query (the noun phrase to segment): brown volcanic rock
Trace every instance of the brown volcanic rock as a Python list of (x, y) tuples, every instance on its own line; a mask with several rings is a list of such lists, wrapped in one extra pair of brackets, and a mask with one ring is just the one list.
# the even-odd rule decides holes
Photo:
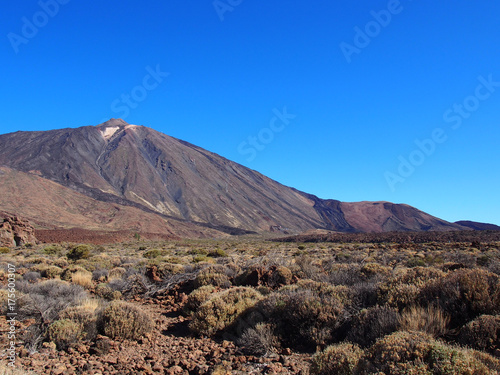
[(18, 217), (14, 217), (3, 214), (2, 213), (3, 219), (0, 216), (0, 246), (5, 246), (10, 247), (21, 246), (30, 243), (34, 244), (38, 242), (35, 235), (35, 230), (33, 226), (26, 220), (22, 219)]
[(339, 204), (347, 220), (358, 232), (381, 232), (404, 231), (423, 231), (460, 230), (467, 229), (457, 224), (450, 223), (432, 216), (408, 205), (402, 204), (396, 204), (388, 202), (355, 202), (351, 203), (343, 202)]
[[(324, 200), (278, 183), (257, 172), (201, 148), (142, 126), (131, 125), (119, 119), (113, 119), (100, 125), (40, 132), (22, 132), (0, 135), (0, 166), (8, 167), (0, 178), (0, 193), (6, 192), (12, 196), (10, 200), (0, 195), (0, 209), (21, 213), (53, 227), (79, 227), (85, 229), (103, 229), (124, 230), (135, 228), (152, 233), (163, 233), (183, 236), (192, 235), (193, 228), (187, 229), (188, 222), (194, 222), (199, 230), (211, 228), (233, 234), (243, 232), (234, 228), (262, 232), (279, 229), (283, 233), (298, 233), (313, 229), (322, 229), (344, 232), (369, 232), (423, 230), (461, 230), (465, 227), (438, 219), (409, 206), (382, 202), (345, 203), (335, 200)], [(29, 189), (11, 177), (13, 173), (23, 173), (22, 179), (32, 181)], [(19, 195), (27, 199), (19, 205)]]

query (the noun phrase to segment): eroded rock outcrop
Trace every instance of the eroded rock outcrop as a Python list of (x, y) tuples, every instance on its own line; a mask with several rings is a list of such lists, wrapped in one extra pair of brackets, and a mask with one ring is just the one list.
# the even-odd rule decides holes
[(4, 216), (0, 218), (0, 246), (12, 247), (24, 245), (28, 243), (34, 243), (38, 242), (35, 236), (35, 229), (28, 221), (18, 217)]

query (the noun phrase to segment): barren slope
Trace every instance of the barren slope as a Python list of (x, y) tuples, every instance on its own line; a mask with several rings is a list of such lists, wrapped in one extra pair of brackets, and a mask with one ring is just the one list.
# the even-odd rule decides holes
[(354, 202), (352, 203), (342, 202), (341, 207), (346, 219), (357, 231), (364, 232), (380, 232), (403, 231), (425, 231), (458, 230), (467, 229), (457, 224), (447, 222), (430, 215), (408, 205), (402, 204), (396, 204), (388, 202)]
[(208, 228), (200, 227), (194, 224), (164, 218), (153, 213), (145, 212), (138, 208), (111, 203), (102, 202), (91, 198), (53, 182), (31, 174), (0, 167), (0, 206), (4, 211), (27, 218), (42, 228), (48, 229), (57, 228), (67, 229), (76, 227), (90, 230), (111, 231), (125, 230), (141, 233), (159, 233), (166, 235), (185, 237), (223, 237), (227, 234)]

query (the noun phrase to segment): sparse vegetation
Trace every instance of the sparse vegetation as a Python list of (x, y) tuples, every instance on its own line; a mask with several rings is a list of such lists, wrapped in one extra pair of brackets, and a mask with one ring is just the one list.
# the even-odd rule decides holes
[(69, 259), (74, 261), (82, 259), (88, 259), (91, 255), (91, 248), (89, 245), (85, 245), (81, 244), (83, 245), (78, 245), (72, 248), (67, 252), (66, 257)]
[(244, 287), (235, 288), (216, 293), (209, 299), (200, 305), (198, 309), (194, 312), (190, 327), (194, 332), (205, 335), (212, 336), (219, 333), (233, 324), (240, 315), (248, 309), (256, 304), (262, 297), (258, 292), (251, 288)]
[(113, 301), (99, 313), (98, 322), (98, 329), (105, 335), (115, 339), (125, 339), (136, 340), (140, 338), (145, 334), (149, 332), (153, 329), (154, 323), (149, 315), (141, 310), (135, 305), (122, 301)]
[[(492, 374), (499, 370), (498, 355), (500, 348), (500, 242), (481, 241), (480, 247), (465, 242), (392, 242), (370, 243), (357, 242), (303, 243), (300, 250), (295, 243), (275, 243), (249, 240), (153, 242), (141, 240), (141, 250), (136, 243), (100, 247), (87, 245), (33, 245), (32, 249), (19, 248), (0, 255), (0, 262), (16, 262), (17, 306), (20, 342), (29, 353), (57, 349), (54, 355), (88, 349), (92, 358), (119, 350), (113, 341), (132, 340), (142, 347), (149, 345), (149, 337), (160, 339), (187, 336), (189, 340), (234, 348), (249, 358), (265, 357), (267, 362), (283, 358), (282, 366), (292, 373), (287, 364), (291, 353), (301, 354), (303, 370), (310, 365), (311, 374)], [(0, 275), (4, 283), (0, 293), (3, 314), (7, 305), (6, 274), (4, 270)], [(220, 362), (210, 364), (210, 371), (231, 371), (232, 356), (222, 366)], [(177, 323), (166, 326), (162, 334), (157, 325), (178, 315)]]
[(48, 331), (48, 339), (56, 344), (56, 347), (60, 350), (64, 350), (76, 344), (81, 339), (82, 335), (82, 329), (81, 325), (71, 320), (67, 319), (62, 319), (56, 321), (49, 326)]

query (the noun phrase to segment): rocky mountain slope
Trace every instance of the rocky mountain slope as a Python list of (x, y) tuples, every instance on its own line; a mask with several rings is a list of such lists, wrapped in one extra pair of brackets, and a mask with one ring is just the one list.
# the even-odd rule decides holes
[[(114, 228), (147, 226), (149, 230), (178, 232), (174, 229), (166, 229), (164, 221), (169, 219), (199, 225), (208, 225), (214, 230), (239, 234), (241, 230), (262, 232), (271, 230), (296, 233), (318, 228), (344, 232), (366, 232), (425, 230), (461, 230), (463, 226), (441, 220), (409, 206), (382, 202), (368, 202), (346, 203), (335, 200), (325, 200), (283, 185), (257, 172), (196, 146), (143, 126), (131, 125), (118, 118), (99, 125), (39, 132), (19, 132), (0, 135), (0, 163), (3, 173), (0, 177), (0, 209), (12, 212), (23, 210), (23, 216), (31, 219), (35, 212), (49, 224), (89, 228), (106, 226)], [(62, 199), (60, 196), (78, 194), (78, 198)], [(36, 185), (40, 187), (37, 198), (32, 200)], [(26, 190), (25, 184), (33, 184), (33, 188)], [(19, 184), (19, 179), (27, 179), (26, 183)], [(16, 206), (12, 200), (23, 203)], [(12, 199), (6, 199), (8, 193)]]

